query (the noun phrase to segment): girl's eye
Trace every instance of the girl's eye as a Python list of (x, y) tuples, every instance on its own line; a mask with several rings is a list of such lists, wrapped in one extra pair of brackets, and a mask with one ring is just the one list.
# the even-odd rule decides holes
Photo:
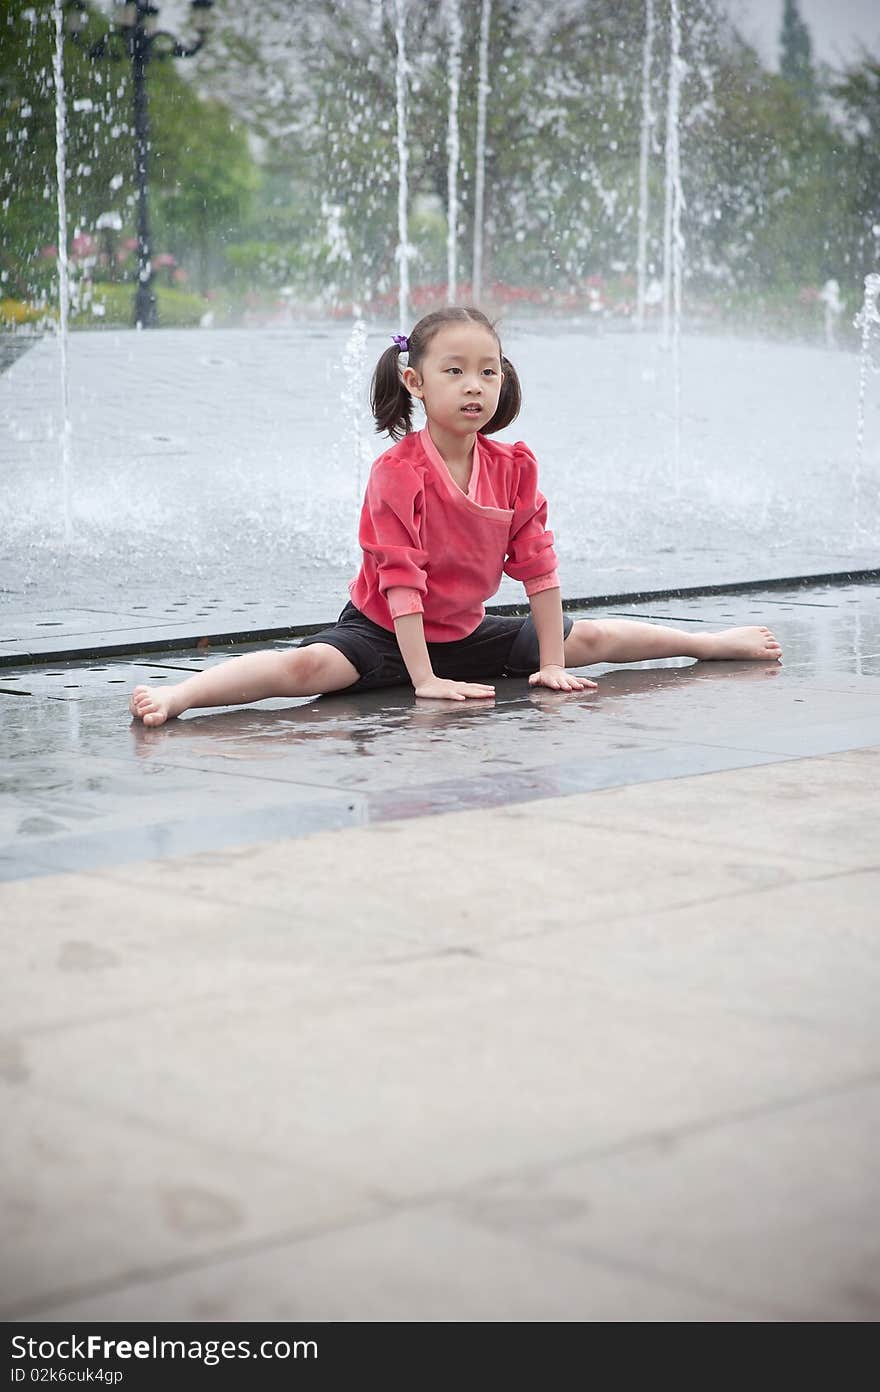
[(455, 373), (461, 373), (461, 369), (457, 367), (451, 367), (445, 370), (448, 372)]
[(492, 376), (497, 375), (494, 369), (484, 369), (485, 375)]

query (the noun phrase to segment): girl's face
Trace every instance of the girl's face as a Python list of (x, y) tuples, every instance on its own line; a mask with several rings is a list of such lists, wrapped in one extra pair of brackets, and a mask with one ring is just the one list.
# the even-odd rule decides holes
[(429, 421), (441, 429), (462, 436), (473, 434), (488, 423), (496, 412), (503, 379), (498, 342), (492, 332), (480, 324), (464, 321), (443, 326), (433, 337), (417, 370), (407, 366), (402, 381), (411, 395), (423, 401)]

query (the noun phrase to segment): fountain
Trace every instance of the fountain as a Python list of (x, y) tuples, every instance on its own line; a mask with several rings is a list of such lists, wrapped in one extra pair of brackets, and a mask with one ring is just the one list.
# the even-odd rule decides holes
[(683, 66), (680, 54), (681, 34), (679, 0), (670, 0), (670, 56), (667, 113), (664, 224), (663, 299), (663, 344), (672, 349), (674, 444), (672, 484), (676, 494), (680, 488), (681, 440), (681, 327), (683, 260), (683, 242), (681, 224), (683, 201), (680, 158), (680, 101)]
[(824, 307), (824, 332), (826, 345), (830, 348), (837, 346), (836, 326), (843, 309), (843, 305), (840, 296), (840, 286), (836, 279), (830, 278), (824, 284), (818, 296)]
[(483, 259), (484, 237), (486, 118), (488, 97), (491, 90), (488, 75), (488, 55), (491, 20), (491, 0), (482, 0), (479, 43), (474, 195), (474, 220), (472, 294), (473, 302), (478, 306), (482, 298)]
[[(65, 166), (65, 92), (60, 45), (56, 41), (59, 336), (33, 345), (0, 379), (0, 420), (10, 428), (0, 446), (10, 570), (7, 591), (40, 596), (42, 607), (127, 610), (137, 589), (135, 608), (164, 615), (169, 588), (215, 600), (248, 593), (256, 605), (271, 575), (289, 619), (325, 619), (344, 587), (357, 549), (351, 498), (362, 493), (368, 460), (383, 444), (371, 436), (363, 382), (393, 327), (410, 330), (417, 288), (411, 239), (427, 246), (408, 123), (424, 120), (427, 63), (416, 45), (415, 9), (395, 0), (390, 30), (397, 62), (383, 71), (385, 110), (375, 114), (387, 133), (382, 230), (399, 272), (379, 310), (354, 295), (359, 308), (335, 319), (289, 306), (271, 328), (81, 332), (68, 361), (69, 268), (65, 249), (66, 191), (73, 223), (80, 224)], [(557, 318), (504, 314), (504, 345), (523, 376), (526, 407), (508, 437), (527, 439), (539, 456), (568, 595), (843, 569), (866, 563), (877, 540), (874, 437), (866, 422), (870, 343), (878, 322), (876, 276), (865, 286), (856, 455), (852, 492), (839, 484), (851, 474), (854, 358), (841, 346), (756, 343), (681, 331), (685, 216), (690, 260), (695, 214), (682, 198), (682, 162), (691, 191), (694, 169), (679, 143), (695, 104), (683, 94), (684, 60), (697, 65), (683, 0), (670, 8), (665, 184), (663, 317), (673, 376), (655, 371), (655, 337), (631, 333), (604, 308), (604, 285), (591, 286), (596, 312)], [(430, 294), (454, 298), (462, 278), (456, 239), (463, 179), (471, 173), (475, 191), (474, 299), (483, 291), (490, 35), (499, 43), (500, 11), (445, 0), (445, 28), (427, 28), (446, 62), (434, 94), (432, 263), (440, 272)], [(653, 214), (659, 243), (661, 199), (649, 200), (661, 10), (645, 0), (640, 69), (627, 98), (641, 97), (642, 143), (630, 169), (633, 205), (638, 193), (640, 314), (652, 297), (648, 269)], [(327, 197), (323, 244), (349, 274), (358, 258), (351, 209)], [(615, 194), (611, 170), (591, 148), (582, 161), (602, 191)], [(674, 469), (658, 468), (658, 451), (674, 407)], [(72, 549), (71, 418), (76, 421), (76, 555)], [(656, 505), (658, 473), (667, 473), (677, 506)], [(615, 224), (625, 254), (635, 207)], [(518, 601), (521, 589), (505, 581), (498, 602)], [(59, 499), (56, 453), (61, 442), (65, 486)], [(687, 430), (682, 431), (682, 379), (687, 387)], [(56, 387), (58, 357), (62, 364), (61, 400)], [(65, 551), (56, 545), (63, 514)], [(796, 415), (778, 404), (798, 400)], [(142, 392), (133, 410), (131, 382)], [(609, 224), (616, 204), (602, 204)], [(68, 98), (79, 95), (67, 73)], [(852, 528), (851, 496), (860, 522)]]
[(448, 111), (447, 144), (448, 163), (447, 178), (447, 302), (453, 305), (456, 300), (458, 275), (457, 271), (458, 205), (458, 170), (460, 155), (459, 109), (461, 64), (462, 27), (459, 0), (447, 0), (449, 40), (448, 65)]
[(868, 374), (872, 366), (871, 353), (871, 343), (875, 327), (880, 326), (880, 308), (877, 303), (880, 298), (880, 274), (871, 273), (865, 277), (863, 305), (855, 320), (855, 326), (861, 330), (861, 340), (855, 464), (853, 474), (853, 544), (868, 539), (860, 518), (865, 425), (865, 403)]
[(642, 86), (642, 119), (640, 137), (637, 272), (637, 294), (636, 325), (641, 330), (644, 325), (647, 285), (647, 243), (649, 200), (648, 177), (649, 153), (655, 118), (651, 98), (651, 75), (654, 34), (654, 0), (645, 0), (645, 33), (643, 47)]
[(861, 330), (861, 342), (858, 403), (856, 456), (859, 462), (862, 462), (864, 443), (865, 397), (868, 372), (871, 365), (871, 344), (874, 328), (880, 324), (880, 309), (877, 304), (880, 293), (880, 274), (870, 273), (864, 279), (864, 298), (862, 307), (855, 320), (855, 326)]
[(350, 456), (355, 466), (355, 499), (358, 509), (362, 500), (364, 483), (364, 468), (370, 463), (366, 453), (366, 443), (363, 437), (362, 424), (366, 368), (367, 327), (357, 307), (355, 321), (346, 343), (342, 360), (344, 375), (344, 384), (342, 392), (343, 405), (348, 424)]
[(395, 85), (396, 95), (398, 175), (398, 235), (397, 258), (399, 274), (398, 309), (399, 328), (402, 333), (407, 333), (409, 326), (409, 268), (410, 252), (408, 222), (408, 165), (409, 153), (407, 137), (407, 111), (406, 106), (407, 84), (406, 26), (407, 0), (394, 0), (396, 52)]
[(64, 23), (62, 0), (54, 0), (53, 18), (55, 31), (54, 66), (56, 126), (55, 137), (58, 225), (58, 246), (57, 251), (59, 302), (58, 338), (59, 346), (61, 413), (62, 500), (64, 524), (64, 542), (69, 545), (73, 538), (72, 509), (72, 434), (69, 397), (68, 341), (68, 318), (70, 301), (66, 193), (67, 182), (66, 159), (66, 130), (67, 124), (63, 53)]

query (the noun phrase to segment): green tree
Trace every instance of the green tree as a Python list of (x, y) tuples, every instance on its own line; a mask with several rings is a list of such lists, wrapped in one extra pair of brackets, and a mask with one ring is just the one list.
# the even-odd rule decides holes
[(854, 266), (859, 277), (877, 269), (880, 258), (880, 58), (865, 54), (859, 63), (851, 65), (831, 88), (842, 109), (842, 144), (837, 199), (845, 205), (849, 214), (850, 249)]
[(201, 97), (165, 63), (159, 73), (150, 74), (152, 105), (151, 167), (154, 192), (153, 208), (157, 239), (183, 263), (194, 262), (199, 292), (205, 296), (210, 288), (213, 271), (221, 267), (223, 248), (239, 237), (250, 216), (253, 199), (259, 184), (259, 172), (250, 152), (246, 131), (222, 103)]
[[(58, 239), (55, 135), (54, 16), (49, 0), (28, 7), (6, 6), (0, 16), (0, 192), (4, 213), (1, 270), (4, 292), (31, 299), (53, 294), (56, 269), (53, 249)], [(191, 259), (204, 281), (213, 249), (247, 217), (258, 174), (243, 129), (218, 102), (201, 99), (171, 61), (152, 61), (148, 70), (151, 130), (150, 188), (155, 250), (166, 250), (170, 239), (180, 260)], [(121, 221), (120, 243), (133, 235), (135, 211), (131, 84), (129, 61), (90, 60), (86, 49), (107, 30), (107, 16), (90, 11), (82, 43), (64, 42), (64, 73), (67, 108), (66, 161), (67, 165), (68, 245), (87, 249), (85, 238), (75, 243), (76, 234), (97, 233), (99, 221)], [(106, 276), (111, 267), (86, 264), (83, 269)]]
[(815, 103), (816, 89), (812, 58), (812, 44), (809, 29), (799, 12), (797, 0), (785, 0), (779, 43), (780, 57), (780, 72), (804, 101), (809, 104)]
[[(58, 241), (54, 54), (55, 40), (52, 6), (45, 2), (36, 6), (7, 6), (0, 18), (0, 194), (3, 210), (2, 268), (6, 292), (29, 299), (47, 294), (55, 275), (54, 253), (46, 254)], [(101, 212), (115, 209), (124, 214), (131, 189), (130, 160), (121, 159), (116, 135), (123, 136), (127, 117), (107, 76), (91, 64), (83, 51), (66, 42), (64, 60), (68, 120), (66, 145), (69, 241), (78, 229), (93, 224)]]
[(714, 115), (698, 148), (693, 149), (692, 181), (702, 190), (702, 207), (695, 242), (703, 251), (707, 273), (701, 278), (704, 285), (719, 278), (733, 288), (750, 286), (764, 290), (773, 285), (790, 289), (818, 284), (833, 275), (843, 280), (844, 254), (839, 191), (839, 143), (828, 118), (819, 107), (806, 110), (799, 94), (785, 77), (765, 70), (753, 48), (734, 37), (718, 57), (714, 97)]

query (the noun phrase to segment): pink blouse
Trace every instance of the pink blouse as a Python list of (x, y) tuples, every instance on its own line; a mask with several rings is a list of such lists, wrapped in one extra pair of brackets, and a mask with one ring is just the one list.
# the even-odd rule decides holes
[(361, 515), (359, 541), (364, 555), (360, 571), (348, 588), (354, 605), (380, 626), (392, 630), (394, 618), (421, 611), (427, 642), (453, 641), (474, 632), (485, 615), (484, 602), (496, 593), (503, 573), (522, 581), (528, 595), (559, 586), (553, 534), (547, 530), (547, 503), (537, 487), (537, 462), (525, 443), (507, 444), (477, 434), (467, 494), (457, 485), (427, 430), (410, 434), (378, 458), (372, 466)]

